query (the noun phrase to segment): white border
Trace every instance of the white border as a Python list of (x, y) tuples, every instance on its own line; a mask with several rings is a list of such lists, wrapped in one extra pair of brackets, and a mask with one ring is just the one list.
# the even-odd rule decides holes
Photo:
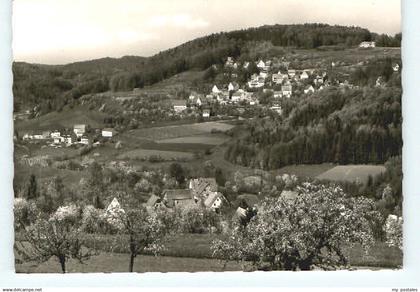
[(420, 0), (402, 0), (403, 62), (403, 133), (404, 143), (403, 158), (404, 180), (403, 184), (404, 198), (404, 267), (403, 271), (357, 272), (342, 271), (334, 272), (261, 272), (247, 273), (235, 272), (213, 273), (170, 273), (122, 274), (14, 274), (13, 245), (12, 183), (13, 173), (13, 163), (12, 159), (13, 147), (12, 140), (13, 134), (12, 105), (12, 82), (11, 65), (12, 61), (11, 40), (12, 35), (11, 20), (12, 4), (10, 0), (0, 0), (0, 131), (1, 135), (0, 146), (0, 187), (0, 287), (44, 287), (107, 286), (144, 286), (148, 287), (169, 286), (222, 286), (226, 287), (237, 286), (263, 286), (318, 287), (328, 286), (347, 287), (413, 287), (420, 286), (420, 184), (420, 114), (419, 88), (420, 78), (420, 39), (419, 26)]

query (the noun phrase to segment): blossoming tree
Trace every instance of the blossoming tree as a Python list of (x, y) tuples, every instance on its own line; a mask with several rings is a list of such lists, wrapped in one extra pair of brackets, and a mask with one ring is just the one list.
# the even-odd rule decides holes
[(40, 217), (32, 224), (24, 229), (23, 235), (26, 242), (16, 245), (17, 252), (23, 257), (28, 260), (34, 260), (38, 262), (44, 262), (53, 257), (57, 258), (61, 267), (62, 273), (66, 273), (66, 263), (68, 259), (72, 258), (82, 262), (93, 254), (92, 250), (85, 248), (84, 237), (78, 222), (79, 212), (78, 208), (73, 205), (61, 207), (47, 219)]
[(372, 222), (380, 221), (380, 215), (375, 209), (374, 202), (364, 197), (350, 197), (337, 187), (330, 187), (306, 183), (298, 188), (298, 195), (292, 198), (279, 196), (275, 198), (267, 198), (259, 205), (257, 214), (249, 222), (246, 226), (240, 225), (233, 228), (226, 240), (215, 240), (212, 245), (213, 257), (251, 263), (254, 268), (263, 268), (269, 264), (269, 268), (275, 270), (309, 270), (315, 267), (326, 269), (334, 269), (348, 265), (348, 260), (344, 251), (343, 247), (359, 243), (367, 249), (374, 241), (372, 229)]

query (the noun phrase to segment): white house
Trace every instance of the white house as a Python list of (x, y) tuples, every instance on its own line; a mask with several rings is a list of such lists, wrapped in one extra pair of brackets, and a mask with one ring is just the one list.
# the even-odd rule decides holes
[(304, 88), (304, 92), (305, 94), (314, 93), (315, 91), (314, 87), (311, 85), (305, 89)]
[(51, 131), (50, 137), (53, 138), (59, 138), (61, 135), (62, 134), (58, 131), (53, 131), (52, 133)]
[(293, 78), (294, 77), (296, 76), (296, 70), (294, 69), (289, 69), (288, 72), (289, 77)]
[(82, 137), (80, 141), (80, 144), (87, 145), (89, 145), (89, 139), (86, 137)]
[(220, 93), (220, 91), (216, 85), (214, 85), (212, 89), (212, 93), (216, 94)]
[(309, 75), (305, 69), (300, 76), (300, 79), (303, 80), (310, 78), (309, 77)]
[(372, 41), (372, 42), (367, 41), (363, 41), (363, 42), (359, 44), (359, 48), (375, 48), (376, 46), (376, 42)]
[(72, 137), (69, 135), (68, 135), (64, 137), (64, 142), (68, 145), (72, 145)]
[(282, 92), (280, 91), (274, 91), (273, 96), (273, 97), (277, 99), (277, 98), (281, 98), (282, 96)]
[(202, 117), (205, 118), (209, 118), (210, 116), (210, 109), (204, 109), (202, 113)]
[(270, 108), (270, 109), (276, 112), (280, 115), (282, 115), (283, 111), (281, 107), (282, 106), (275, 105)]
[(292, 95), (292, 85), (283, 85), (282, 88), (282, 96), (284, 96), (288, 98), (290, 98)]
[(176, 113), (180, 113), (185, 110), (187, 109), (186, 102), (185, 100), (172, 100), (173, 108)]
[(282, 74), (280, 73), (275, 74), (277, 73), (273, 74), (272, 75), (272, 82), (276, 83), (277, 84), (281, 84), (284, 78)]
[(102, 137), (112, 138), (113, 136), (114, 130), (111, 128), (105, 128), (103, 129), (102, 130)]
[(394, 66), (392, 67), (394, 72), (398, 72), (400, 67), (398, 63), (394, 64), (396, 65), (392, 65)]
[(262, 70), (259, 74), (259, 76), (265, 79), (266, 77), (267, 79), (268, 74), (269, 73), (265, 70)]
[(255, 79), (254, 79), (248, 82), (248, 86), (251, 88), (259, 88), (264, 86), (265, 85), (265, 81), (264, 78), (260, 77)]
[(267, 66), (266, 65), (263, 60), (259, 60), (261, 61), (257, 62), (257, 66), (259, 69), (263, 69)]
[(79, 125), (74, 125), (74, 130), (73, 130), (75, 134), (78, 138), (83, 136), (85, 134), (86, 130), (86, 125), (84, 124), (77, 124)]
[(228, 91), (237, 91), (239, 89), (239, 85), (235, 82), (230, 82), (228, 86)]

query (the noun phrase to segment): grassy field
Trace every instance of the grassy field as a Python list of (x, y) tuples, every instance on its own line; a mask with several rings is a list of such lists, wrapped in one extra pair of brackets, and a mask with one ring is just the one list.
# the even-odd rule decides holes
[(73, 128), (74, 124), (87, 124), (94, 128), (100, 128), (104, 127), (103, 120), (106, 115), (103, 113), (96, 111), (92, 111), (81, 109), (75, 109), (73, 110), (67, 110), (60, 112), (52, 112), (38, 118), (20, 122), (15, 123), (15, 127), (19, 133), (24, 132), (28, 130), (51, 130), (63, 128)]
[(382, 165), (341, 165), (333, 168), (317, 176), (318, 179), (325, 180), (339, 181), (356, 182), (366, 183), (369, 176), (375, 177), (381, 173), (385, 172), (386, 168)]
[(212, 135), (200, 135), (188, 136), (175, 138), (163, 139), (156, 142), (160, 143), (164, 143), (181, 144), (196, 144), (215, 145), (219, 145), (224, 143), (230, 139), (228, 136), (224, 136), (215, 134), (210, 134)]
[[(212, 271), (216, 272), (229, 271), (237, 271), (241, 270), (241, 266), (237, 263), (233, 262), (229, 262), (224, 270), (223, 265), (219, 260), (213, 259), (185, 258), (181, 257), (177, 257), (140, 255), (136, 257), (134, 265), (134, 272), (189, 272)], [(107, 253), (102, 253), (92, 257), (83, 264), (73, 260), (70, 260), (67, 265), (67, 272), (72, 273), (101, 272), (107, 273), (116, 272), (128, 272), (129, 258), (129, 254)], [(39, 265), (32, 263), (16, 264), (15, 269), (17, 273), (61, 273), (60, 266), (56, 259), (51, 258), (48, 262), (43, 263)]]
[(203, 123), (199, 123), (179, 125), (160, 127), (156, 127), (139, 129), (131, 131), (130, 134), (136, 137), (153, 140), (161, 140), (192, 136), (193, 135), (206, 134), (210, 133), (214, 129), (221, 131), (227, 131), (235, 126), (219, 122), (205, 122)]
[(193, 158), (193, 153), (174, 151), (166, 151), (146, 149), (136, 149), (134, 150), (128, 151), (123, 153), (118, 156), (119, 159), (148, 159), (152, 156), (157, 156), (163, 159), (164, 160), (189, 160)]
[(325, 164), (303, 165), (294, 165), (286, 166), (280, 169), (279, 169), (273, 171), (274, 173), (279, 175), (286, 174), (293, 174), (300, 177), (305, 177), (314, 178), (327, 171), (335, 167), (336, 166), (335, 164), (325, 163)]

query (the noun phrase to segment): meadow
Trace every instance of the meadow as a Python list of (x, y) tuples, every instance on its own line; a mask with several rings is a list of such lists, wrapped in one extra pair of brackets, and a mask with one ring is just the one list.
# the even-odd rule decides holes
[(386, 170), (385, 166), (381, 165), (339, 165), (317, 176), (318, 179), (323, 180), (339, 181), (350, 182), (359, 182), (365, 184), (367, 181), (369, 176), (374, 177), (382, 173)]

